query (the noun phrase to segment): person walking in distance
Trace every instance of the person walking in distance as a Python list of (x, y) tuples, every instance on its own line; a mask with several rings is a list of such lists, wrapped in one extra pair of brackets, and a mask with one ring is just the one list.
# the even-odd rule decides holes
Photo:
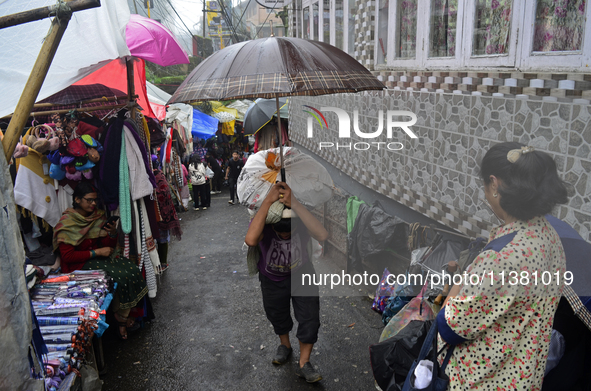
[(194, 210), (199, 210), (201, 206), (205, 211), (209, 206), (208, 202), (210, 195), (206, 183), (206, 169), (204, 164), (202, 163), (199, 155), (193, 155), (191, 158), (189, 167), (190, 175), (190, 179), (192, 184), (193, 190)]
[(238, 151), (234, 151), (232, 154), (232, 159), (229, 160), (227, 169), (226, 171), (225, 180), (229, 180), (230, 190), (230, 200), (228, 201), (231, 206), (235, 204), (234, 200), (235, 194), (237, 196), (236, 191), (237, 185), (237, 181), (244, 164), (243, 160), (240, 157)]
[(212, 187), (211, 194), (221, 194), (222, 181), (223, 183), (222, 177), (223, 173), (221, 168), (214, 156), (209, 153), (206, 156), (207, 163), (209, 167), (214, 173), (214, 177), (211, 179), (212, 183)]

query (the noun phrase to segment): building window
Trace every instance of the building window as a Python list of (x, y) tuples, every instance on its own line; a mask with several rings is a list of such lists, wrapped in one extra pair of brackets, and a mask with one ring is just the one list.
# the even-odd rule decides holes
[(340, 49), (344, 50), (344, 7), (343, 0), (335, 0), (335, 46)]
[(501, 54), (508, 54), (511, 31), (512, 0), (475, 0), (475, 13), (472, 52), (472, 56), (477, 56)]
[(591, 61), (591, 31), (585, 26), (591, 18), (591, 11), (587, 5), (587, 0), (376, 0), (374, 39), (359, 25), (364, 36), (355, 37), (355, 27), (359, 22), (355, 15), (363, 13), (347, 1), (344, 6), (348, 12), (348, 47), (350, 54), (354, 55), (354, 39), (374, 41), (374, 65), (381, 69), (385, 67), (447, 69), (499, 68), (503, 67), (537, 71), (549, 67), (564, 70), (584, 70)]
[(458, 18), (458, 0), (431, 0), (430, 17), (429, 57), (443, 58), (448, 57), (455, 57), (456, 53)]
[(323, 32), (323, 42), (328, 43), (330, 43), (330, 8), (331, 0), (323, 0), (323, 24), (322, 28)]
[(586, 0), (538, 0), (536, 10), (533, 43), (533, 52), (540, 52), (565, 51), (578, 51), (582, 49), (583, 38), (585, 29)]
[(304, 7), (303, 12), (303, 38), (306, 39), (311, 39), (310, 32), (311, 34), (310, 23), (310, 7)]
[(309, 38), (315, 40), (319, 40), (319, 6), (318, 2), (316, 2), (312, 4), (312, 12), (313, 18), (312, 16), (313, 31), (313, 35)]
[[(399, 59), (411, 59), (416, 57), (417, 37), (417, 6), (418, 0), (405, 0), (397, 2), (397, 22), (399, 29), (398, 43), (396, 46), (396, 57)], [(388, 27), (387, 22), (385, 26), (386, 32)], [(380, 22), (380, 29), (383, 27)]]
[(355, 5), (355, 1), (349, 0), (348, 3), (348, 36), (347, 51), (351, 56), (355, 56), (355, 50), (356, 32), (355, 34), (356, 26), (356, 20), (357, 8)]
[(390, 0), (378, 0), (378, 17), (377, 42), (377, 64), (383, 64), (387, 63), (388, 39), (389, 6)]

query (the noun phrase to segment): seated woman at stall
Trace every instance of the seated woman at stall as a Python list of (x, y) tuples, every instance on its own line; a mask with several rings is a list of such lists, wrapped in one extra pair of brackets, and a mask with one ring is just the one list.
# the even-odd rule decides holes
[(97, 193), (95, 188), (87, 182), (80, 182), (73, 193), (73, 208), (66, 209), (54, 229), (53, 248), (60, 253), (62, 271), (66, 273), (81, 269), (88, 270), (104, 270), (117, 284), (117, 289), (111, 306), (119, 326), (119, 336), (123, 339), (127, 339), (127, 327), (133, 327), (133, 320), (128, 318), (131, 308), (135, 307), (148, 291), (146, 283), (138, 267), (129, 260), (123, 257), (113, 255), (117, 242), (117, 222), (108, 225), (104, 211), (97, 208)]
[[(555, 162), (548, 154), (517, 143), (502, 143), (492, 147), (484, 156), (480, 169), (480, 175), (484, 183), (484, 194), (491, 208), (503, 225), (491, 229), (489, 245), (466, 270), (469, 279), (451, 289), (446, 303), (436, 317), (442, 342), (455, 345), (446, 373), (450, 379), (449, 390), (477, 389), (482, 390), (541, 390), (549, 348), (554, 317), (562, 291), (566, 266), (565, 254), (558, 234), (545, 217), (556, 205), (567, 202), (567, 192), (564, 182), (559, 178)], [(541, 275), (548, 277), (542, 281)]]

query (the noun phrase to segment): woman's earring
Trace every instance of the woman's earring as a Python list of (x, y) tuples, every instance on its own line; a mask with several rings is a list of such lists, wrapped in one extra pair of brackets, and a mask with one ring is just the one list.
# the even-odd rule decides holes
[(498, 193), (494, 193), (493, 196), (495, 198), (499, 197), (498, 196)]

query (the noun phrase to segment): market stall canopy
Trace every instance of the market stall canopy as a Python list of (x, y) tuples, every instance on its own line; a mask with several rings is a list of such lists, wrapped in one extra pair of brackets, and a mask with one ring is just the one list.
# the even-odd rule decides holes
[(244, 121), (244, 117), (249, 107), (252, 105), (253, 101), (244, 99), (246, 100), (237, 100), (232, 103), (227, 105), (226, 107), (236, 109), (237, 111), (237, 115), (236, 120), (241, 122)]
[(158, 120), (164, 120), (166, 116), (166, 102), (170, 99), (171, 95), (162, 90), (146, 80), (147, 96), (151, 107)]
[(172, 32), (157, 21), (136, 14), (132, 14), (126, 28), (126, 42), (132, 55), (147, 61), (163, 66), (167, 66), (179, 64), (186, 64), (190, 63), (187, 53), (182, 49), (180, 44)]
[(191, 132), (193, 136), (204, 139), (208, 139), (214, 136), (218, 129), (218, 119), (203, 113), (197, 109), (193, 109), (193, 121), (192, 128)]
[[(128, 89), (127, 71), (125, 59), (116, 59), (74, 84), (79, 85), (103, 84), (110, 88), (118, 89), (127, 93)], [(145, 67), (145, 62), (140, 59), (134, 59), (134, 68), (133, 72), (134, 76), (135, 93), (138, 95), (137, 102), (141, 108), (144, 115), (152, 118), (156, 118), (156, 114), (152, 111), (147, 94), (146, 86)]]
[[(102, 6), (76, 13), (65, 32), (38, 97), (40, 101), (66, 88), (114, 59), (130, 55), (125, 38), (125, 28), (130, 18), (128, 3), (117, 0), (101, 0)], [(21, 95), (51, 24), (51, 19), (40, 20), (0, 30), (0, 77), (3, 89), (0, 99), (0, 117), (12, 114)], [(25, 2), (18, 0), (0, 1), (0, 16), (3, 16), (36, 8), (55, 4), (56, 0), (30, 0)]]
[(148, 81), (146, 81), (147, 94), (150, 101), (162, 105), (166, 105), (169, 98), (170, 100), (171, 95), (156, 86)]
[(165, 121), (169, 123), (173, 122), (175, 120), (179, 120), (182, 126), (187, 129), (191, 130), (193, 123), (193, 114), (195, 109), (191, 105), (181, 104), (173, 104), (168, 106)]

